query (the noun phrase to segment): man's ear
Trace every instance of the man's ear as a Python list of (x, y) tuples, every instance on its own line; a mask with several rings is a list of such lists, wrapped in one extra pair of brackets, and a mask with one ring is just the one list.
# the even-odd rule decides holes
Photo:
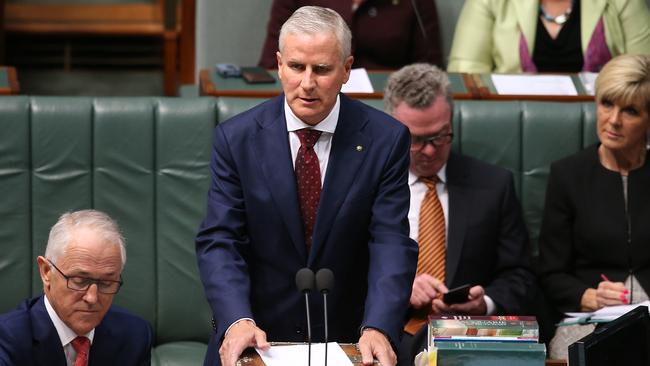
[(354, 62), (354, 57), (352, 56), (348, 56), (345, 61), (344, 63), (345, 75), (343, 83), (346, 83), (349, 79), (353, 62)]
[(278, 77), (281, 81), (282, 77), (282, 56), (280, 52), (278, 50), (276, 53), (277, 64), (278, 72)]
[(47, 259), (42, 256), (38, 256), (37, 258), (37, 262), (39, 269), (40, 276), (42, 280), (44, 288), (49, 290), (50, 283), (50, 279), (49, 278), (52, 272), (52, 268), (50, 264), (47, 260)]

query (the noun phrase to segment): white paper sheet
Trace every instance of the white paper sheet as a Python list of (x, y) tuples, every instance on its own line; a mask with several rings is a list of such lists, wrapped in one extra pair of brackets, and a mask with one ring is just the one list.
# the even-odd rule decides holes
[(373, 93), (374, 91), (373, 87), (368, 76), (368, 74), (365, 68), (360, 68), (356, 69), (352, 69), (349, 80), (342, 87), (341, 92), (346, 93)]
[(570, 324), (590, 322), (605, 322), (614, 320), (619, 317), (639, 306), (648, 306), (650, 311), (650, 301), (647, 301), (635, 304), (604, 307), (594, 312), (568, 312), (564, 314), (567, 316), (560, 324)]
[(491, 77), (498, 94), (509, 95), (577, 95), (576, 89), (570, 76), (562, 75), (513, 75), (493, 74)]
[[(258, 353), (261, 357), (266, 366), (307, 366), (308, 348), (307, 344), (301, 344), (297, 345), (281, 345), (271, 346), (269, 350), (265, 351), (257, 349)], [(327, 366), (352, 366), (352, 363), (339, 345), (335, 341), (328, 343), (328, 359)], [(311, 366), (324, 366), (325, 343), (313, 343), (311, 347)]]

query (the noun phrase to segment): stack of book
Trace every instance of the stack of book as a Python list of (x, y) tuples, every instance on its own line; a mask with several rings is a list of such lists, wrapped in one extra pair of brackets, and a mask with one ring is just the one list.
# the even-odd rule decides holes
[(437, 350), (437, 365), (430, 366), (444, 366), (448, 365), (461, 366), (465, 365), (478, 366), (517, 365), (522, 366), (543, 366), (545, 361), (546, 353), (545, 345), (538, 343), (539, 335), (539, 328), (535, 317), (527, 316), (431, 316), (428, 328), (428, 336), (429, 350)]

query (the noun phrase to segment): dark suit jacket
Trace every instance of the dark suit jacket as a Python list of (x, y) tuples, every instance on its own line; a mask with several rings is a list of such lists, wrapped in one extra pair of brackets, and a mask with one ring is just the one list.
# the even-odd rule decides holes
[(364, 67), (370, 69), (396, 69), (414, 62), (425, 62), (441, 65), (441, 51), (437, 12), (434, 0), (414, 0), (416, 8), (422, 22), (420, 26), (413, 7), (413, 1), (409, 0), (394, 1), (390, 0), (366, 0), (353, 14), (350, 0), (274, 0), (272, 6), (267, 30), (267, 34), (258, 65), (268, 68), (277, 68), (276, 54), (281, 26), (298, 8), (307, 5), (327, 7), (337, 11), (350, 27), (352, 34), (352, 54), (355, 58), (354, 67)]
[[(417, 246), (408, 236), (408, 219), (409, 192), (407, 183), (409, 140), (408, 130), (388, 115), (341, 95), (340, 115), (334, 135), (314, 230), (312, 249), (307, 253), (299, 208), (284, 111), (284, 94), (218, 125), (215, 132), (211, 167), (213, 178), (208, 197), (207, 213), (196, 239), (197, 254), (201, 277), (216, 322), (216, 331), (210, 342), (205, 364), (218, 364), (218, 349), (226, 328), (239, 318), (253, 318), (271, 341), (305, 341), (306, 317), (303, 296), (297, 292), (294, 280), (296, 272), (303, 267), (332, 269), (336, 278), (334, 289), (328, 297), (330, 341), (353, 342), (358, 340), (360, 326), (370, 326), (384, 331), (392, 342), (397, 343), (406, 312), (417, 259)], [(310, 299), (313, 340), (323, 340), (323, 308), (321, 294), (313, 294)]]
[[(596, 144), (578, 153), (552, 164), (546, 194), (546, 203), (540, 236), (540, 280), (547, 296), (560, 312), (579, 311), (582, 295), (587, 288), (597, 288), (603, 272), (611, 281), (624, 281), (629, 274), (636, 276), (646, 293), (650, 293), (650, 159), (646, 158), (644, 166), (628, 173), (628, 215), (626, 215), (621, 174), (605, 169), (599, 161)], [(628, 223), (630, 231), (628, 237)]]
[(529, 299), (529, 290), (535, 280), (529, 266), (530, 251), (528, 244), (528, 235), (523, 219), (521, 207), (515, 193), (512, 173), (505, 169), (484, 163), (473, 158), (451, 153), (447, 165), (447, 186), (449, 197), (449, 219), (446, 270), (446, 284), (450, 288), (464, 284), (481, 285), (485, 288), (486, 294), (497, 304), (497, 314), (522, 314)]
[[(448, 160), (446, 171), (449, 213), (446, 265), (446, 287), (451, 288), (466, 284), (483, 286), (488, 296), (495, 302), (497, 315), (523, 315), (528, 313), (534, 285), (534, 276), (530, 269), (530, 255), (527, 230), (523, 220), (521, 207), (515, 193), (512, 173), (505, 169), (485, 163), (471, 157), (461, 155), (451, 152)], [(409, 366), (413, 364), (414, 357), (427, 346), (427, 330), (424, 326), (412, 337), (407, 335), (400, 347), (399, 366)]]
[[(23, 302), (16, 310), (0, 316), (0, 365), (31, 366), (65, 366), (66, 362), (64, 353), (59, 336), (45, 308), (44, 295)], [(144, 320), (116, 306), (111, 306), (101, 323), (95, 329), (94, 339), (90, 349), (89, 358), (89, 366), (140, 365), (150, 365), (152, 342), (152, 331), (150, 325)]]

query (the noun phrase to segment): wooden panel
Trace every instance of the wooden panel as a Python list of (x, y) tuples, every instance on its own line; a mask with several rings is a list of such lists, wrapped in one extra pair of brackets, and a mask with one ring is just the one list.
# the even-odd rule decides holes
[[(247, 348), (244, 352), (236, 364), (243, 366), (264, 366), (265, 364), (257, 352), (251, 348)], [(355, 344), (340, 344), (341, 347), (348, 356), (354, 365), (362, 365), (360, 352)], [(566, 360), (553, 360), (549, 359), (545, 361), (545, 366), (567, 366)], [(282, 344), (272, 342), (272, 345), (280, 345)], [(380, 364), (375, 359), (374, 364)]]
[[(490, 91), (489, 87), (484, 84), (479, 74), (465, 74), (451, 73), (449, 77), (451, 82), (451, 90), (454, 100), (471, 100), (536, 101), (582, 102), (594, 100), (594, 96), (581, 94), (573, 96), (567, 95), (500, 95)], [(199, 72), (199, 95), (212, 96), (248, 97), (255, 98), (269, 98), (279, 95), (281, 91), (280, 83), (270, 84), (246, 84), (242, 79), (224, 78), (216, 74), (213, 70), (204, 69)], [(364, 99), (382, 99), (385, 82), (392, 71), (388, 70), (375, 70), (367, 72), (375, 91), (371, 93), (346, 93), (349, 97)], [(273, 74), (277, 71), (269, 70)]]
[(13, 3), (11, 2), (6, 4), (6, 19), (7, 25), (14, 22), (32, 21), (71, 22), (119, 21), (128, 22), (163, 22), (163, 10), (159, 4), (149, 4), (145, 3), (137, 4), (86, 4), (82, 5), (76, 4), (64, 4), (60, 5), (40, 4), (29, 4)]
[(20, 90), (16, 71), (14, 67), (0, 66), (0, 95), (5, 95), (18, 94)]
[(5, 13), (4, 15), (5, 0), (0, 0), (0, 64), (4, 63), (5, 61), (5, 45), (6, 41), (5, 40), (4, 21)]
[(182, 84), (194, 84), (196, 79), (195, 70), (195, 43), (196, 27), (195, 23), (196, 11), (196, 0), (183, 0), (179, 2), (180, 5), (177, 11), (180, 15), (180, 19), (176, 24), (181, 26), (179, 30), (180, 34), (179, 46), (180, 50), (180, 80)]
[(5, 25), (4, 30), (8, 33), (38, 34), (81, 35), (145, 36), (158, 37), (164, 44), (164, 74), (165, 94), (170, 96), (176, 94), (179, 55), (178, 46), (178, 29), (165, 29), (165, 0), (156, 0), (152, 2), (101, 4), (41, 4), (9, 2), (5, 4)]

